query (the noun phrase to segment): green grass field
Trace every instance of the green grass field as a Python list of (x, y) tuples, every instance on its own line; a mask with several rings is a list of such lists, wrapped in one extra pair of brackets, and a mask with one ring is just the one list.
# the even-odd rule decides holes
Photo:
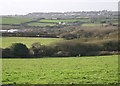
[(26, 18), (14, 17), (2, 17), (4, 18), (0, 18), (0, 20), (2, 20), (0, 23), (1, 24), (19, 24), (27, 22), (33, 20), (30, 18)]
[(2, 83), (5, 84), (114, 84), (118, 83), (118, 56), (116, 55), (112, 55), (114, 56), (103, 56), (79, 57), (61, 58), (50, 58), (26, 59), (2, 59)]
[(52, 20), (48, 19), (44, 19), (40, 20), (37, 22), (27, 24), (30, 26), (57, 26), (58, 24), (56, 23), (63, 22), (67, 23), (70, 22), (89, 22), (91, 20), (89, 19), (67, 19), (61, 20), (57, 19), (59, 20), (51, 19)]
[(94, 27), (95, 26), (102, 26), (102, 24), (98, 23), (99, 24), (95, 24), (89, 23), (91, 24), (82, 24), (82, 26)]
[(45, 23), (49, 22), (53, 23), (66, 22), (78, 22), (76, 21), (83, 22), (89, 22), (91, 20), (89, 19), (68, 19), (60, 20), (56, 20), (52, 19), (54, 20), (43, 19), (43, 20), (38, 21), (41, 22), (47, 22)]
[(28, 37), (2, 37), (2, 48), (4, 48), (8, 47), (12, 45), (12, 43), (22, 43), (27, 45), (27, 47), (31, 47), (31, 43), (32, 44), (36, 42), (39, 42), (43, 45), (48, 45), (56, 42), (63, 41), (63, 39), (57, 38), (34, 38), (30, 37), (32, 38)]
[(56, 26), (56, 24), (50, 23), (43, 23), (33, 22), (35, 23), (30, 23), (27, 25), (32, 26)]

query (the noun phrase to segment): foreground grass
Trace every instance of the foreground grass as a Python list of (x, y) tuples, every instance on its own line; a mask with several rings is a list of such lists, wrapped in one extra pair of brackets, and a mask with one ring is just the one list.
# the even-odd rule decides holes
[(39, 38), (25, 37), (2, 37), (2, 48), (4, 48), (8, 47), (12, 45), (12, 43), (22, 43), (27, 45), (27, 47), (31, 47), (31, 43), (32, 44), (36, 42), (39, 42), (44, 45), (48, 45), (53, 43), (56, 42), (62, 41), (64, 39), (56, 38)]
[(66, 58), (48, 58), (30, 59), (3, 59), (2, 62), (3, 63), (2, 66), (3, 67), (2, 71), (3, 75), (2, 74), (3, 79), (3, 81), (2, 79), (3, 84), (114, 84), (118, 83), (118, 57), (117, 55), (113, 56), (103, 56), (85, 57), (76, 57)]

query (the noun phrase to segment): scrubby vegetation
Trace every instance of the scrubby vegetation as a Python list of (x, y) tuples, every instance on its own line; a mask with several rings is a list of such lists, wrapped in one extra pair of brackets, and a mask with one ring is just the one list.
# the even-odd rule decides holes
[[(119, 44), (118, 40), (107, 40), (86, 42), (82, 42), (78, 40), (71, 40), (67, 41), (59, 42), (53, 44), (47, 45), (42, 45), (38, 42), (33, 43), (29, 49), (29, 55), (28, 53), (24, 53), (27, 55), (20, 56), (22, 53), (23, 55), (22, 51), (26, 51), (27, 47), (26, 48), (25, 45), (21, 43), (19, 44), (24, 45), (24, 46), (19, 46), (18, 47), (19, 43), (16, 43), (12, 45), (8, 48), (6, 48), (2, 50), (3, 54), (3, 57), (13, 57), (11, 58), (16, 57), (27, 57), (25, 56), (34, 57), (57, 57), (55, 56), (61, 57), (65, 57), (78, 56), (82, 56), (99, 55), (109, 55), (118, 54), (119, 52)], [(16, 52), (18, 53), (16, 55), (15, 51)], [(14, 53), (12, 53), (13, 51)], [(21, 52), (18, 52), (19, 51)]]
[[(55, 27), (51, 27), (46, 28), (34, 29), (32, 32), (28, 30), (28, 32), (15, 33), (15, 36), (24, 36), (22, 37), (12, 37), (6, 38), (8, 37), (3, 37), (3, 48), (7, 48), (8, 49), (3, 49), (3, 53), (6, 53), (7, 52), (11, 54), (11, 51), (9, 51), (9, 45), (10, 47), (12, 43), (22, 43), (26, 45), (29, 49), (29, 57), (65, 57), (76, 56), (80, 56), (99, 55), (105, 55), (118, 54), (119, 45), (118, 34), (118, 30), (116, 26), (98, 26), (100, 27), (95, 26), (91, 27), (85, 26), (86, 27), (76, 26), (69, 26), (65, 27)], [(17, 57), (18, 56), (10, 55), (5, 55), (3, 54), (3, 57)], [(52, 37), (50, 38), (44, 38), (40, 39), (39, 37), (45, 37)], [(8, 34), (6, 33), (9, 37), (10, 33)], [(38, 38), (33, 38), (35, 36)], [(35, 46), (37, 47), (33, 47), (33, 45)], [(24, 37), (25, 35), (25, 39)], [(29, 37), (33, 37), (31, 38)], [(12, 34), (13, 36), (13, 33)]]

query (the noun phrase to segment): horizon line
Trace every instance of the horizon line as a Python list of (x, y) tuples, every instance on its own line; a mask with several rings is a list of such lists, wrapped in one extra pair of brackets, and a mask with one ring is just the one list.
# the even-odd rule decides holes
[(66, 13), (69, 12), (67, 13), (72, 12), (93, 12), (91, 11), (95, 12), (96, 11), (97, 12), (102, 11), (100, 12), (105, 11), (112, 11), (110, 12), (114, 11), (112, 12), (117, 11), (119, 10), (83, 10), (81, 11), (47, 11), (49, 12), (45, 11), (47, 12), (41, 11), (35, 12), (31, 12), (20, 14), (21, 13), (15, 14), (0, 14), (0, 16), (13, 16), (26, 15), (32, 13), (30, 14), (35, 13)]

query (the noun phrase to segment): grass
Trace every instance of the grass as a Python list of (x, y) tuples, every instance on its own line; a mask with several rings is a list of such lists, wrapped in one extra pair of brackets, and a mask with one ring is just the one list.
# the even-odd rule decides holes
[(82, 26), (94, 27), (95, 26), (103, 26), (100, 24), (94, 24), (90, 23), (92, 24), (82, 24)]
[(66, 22), (78, 22), (76, 21), (83, 22), (89, 22), (91, 20), (87, 19), (70, 19), (58, 20), (52, 19), (54, 20), (44, 19), (39, 21), (41, 22), (45, 22), (48, 23), (46, 22), (53, 23)]
[(0, 18), (0, 20), (2, 20), (2, 22), (0, 22), (0, 24), (19, 24), (27, 22), (33, 20), (31, 18), (27, 18), (15, 17), (2, 17), (4, 18)]
[(64, 40), (60, 38), (34, 38), (30, 37), (32, 38), (28, 37), (2, 37), (2, 48), (4, 48), (8, 47), (12, 45), (12, 43), (22, 43), (27, 45), (27, 47), (31, 47), (31, 43), (32, 44), (36, 42), (39, 42), (44, 45), (47, 45), (57, 42)]
[(2, 83), (5, 84), (114, 84), (118, 83), (118, 56), (116, 55), (112, 55), (114, 56), (102, 56), (84, 57), (80, 57), (60, 58), (50, 58), (26, 59), (2, 59), (2, 68), (3, 66), (2, 73)]
[(56, 24), (50, 23), (43, 23), (33, 22), (35, 23), (30, 23), (27, 25), (32, 26), (56, 26)]
[(58, 24), (56, 23), (63, 22), (67, 23), (70, 22), (68, 23), (73, 22), (89, 22), (91, 20), (89, 19), (65, 19), (61, 20), (57, 19), (59, 20), (53, 19), (43, 19), (37, 22), (27, 24), (30, 26), (57, 26)]

